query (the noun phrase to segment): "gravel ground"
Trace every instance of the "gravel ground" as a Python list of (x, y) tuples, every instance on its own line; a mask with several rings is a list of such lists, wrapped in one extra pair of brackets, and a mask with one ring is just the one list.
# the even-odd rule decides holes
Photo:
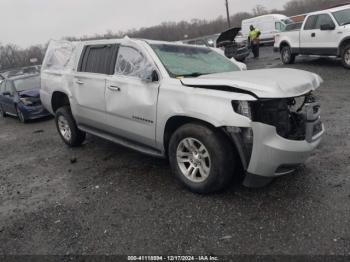
[[(61, 142), (51, 118), (23, 125), (13, 118), (0, 119), (0, 254), (207, 254), (223, 255), (232, 254), (294, 254), (322, 255), (327, 254), (350, 255), (350, 102), (350, 72), (342, 68), (339, 61), (333, 59), (307, 58), (298, 58), (296, 64), (290, 67), (311, 71), (321, 75), (325, 82), (317, 94), (322, 103), (323, 117), (327, 130), (322, 143), (305, 165), (292, 175), (280, 178), (266, 188), (255, 190), (236, 185), (226, 192), (208, 196), (192, 194), (181, 187), (171, 173), (167, 162), (143, 155), (91, 136), (81, 148), (69, 149)], [(270, 48), (263, 48), (260, 60), (247, 59), (248, 68), (284, 67)]]

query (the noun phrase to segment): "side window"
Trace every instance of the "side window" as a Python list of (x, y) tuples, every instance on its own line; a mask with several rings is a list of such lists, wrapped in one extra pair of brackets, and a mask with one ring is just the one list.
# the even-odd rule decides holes
[(143, 78), (147, 77), (147, 72), (149, 72), (152, 66), (144, 55), (140, 51), (133, 47), (125, 46), (120, 46), (118, 53), (116, 65), (115, 70), (115, 75), (122, 75), (132, 77)]
[(317, 20), (315, 28), (317, 29), (321, 29), (321, 25), (329, 24), (330, 25), (335, 25), (331, 17), (327, 14), (323, 14), (319, 15)]
[(311, 30), (316, 29), (316, 24), (318, 16), (316, 15), (312, 16), (310, 16), (307, 20), (304, 27), (304, 30)]
[(282, 26), (281, 22), (276, 22), (275, 25), (275, 29), (278, 31), (282, 31)]
[(196, 41), (196, 45), (201, 46), (207, 46), (207, 45), (205, 41), (201, 39), (202, 40), (198, 40)]
[(0, 86), (0, 91), (2, 94), (5, 90), (5, 81), (3, 81)]
[(12, 82), (10, 81), (6, 81), (5, 86), (5, 92), (9, 92), (12, 96), (14, 95), (14, 91), (13, 89)]
[(79, 68), (78, 72), (84, 72), (104, 74), (108, 74), (108, 75), (112, 74), (114, 65), (112, 65), (112, 60), (115, 49), (115, 45), (98, 45), (94, 46), (89, 46), (85, 47), (81, 59)]

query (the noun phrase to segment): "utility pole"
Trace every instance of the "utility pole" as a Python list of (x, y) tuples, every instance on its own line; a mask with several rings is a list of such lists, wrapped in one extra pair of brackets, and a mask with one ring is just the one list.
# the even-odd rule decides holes
[(228, 0), (226, 0), (226, 7), (227, 17), (228, 27), (231, 28), (231, 24), (230, 17), (229, 7)]

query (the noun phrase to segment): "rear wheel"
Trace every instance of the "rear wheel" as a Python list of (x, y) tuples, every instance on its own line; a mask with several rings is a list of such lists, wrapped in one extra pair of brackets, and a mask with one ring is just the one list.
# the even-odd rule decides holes
[(67, 145), (71, 147), (75, 147), (79, 146), (84, 142), (86, 135), (86, 133), (80, 130), (79, 130), (73, 117), (69, 106), (59, 108), (56, 112), (55, 119), (57, 129), (62, 139)]
[(218, 131), (201, 124), (186, 124), (175, 131), (170, 140), (169, 147), (169, 159), (171, 167), (175, 175), (183, 185), (193, 192), (198, 193), (210, 193), (222, 190), (229, 186), (234, 177), (234, 173), (236, 165), (234, 154), (226, 138)]
[(16, 106), (16, 110), (18, 118), (21, 123), (26, 123), (27, 120), (25, 118), (21, 110)]
[(350, 69), (350, 44), (348, 45), (347, 45), (343, 48), (342, 53), (342, 63), (345, 68)]
[(291, 48), (288, 46), (284, 46), (281, 51), (281, 59), (284, 65), (285, 64), (292, 64), (296, 61), (295, 60), (296, 55), (292, 54)]

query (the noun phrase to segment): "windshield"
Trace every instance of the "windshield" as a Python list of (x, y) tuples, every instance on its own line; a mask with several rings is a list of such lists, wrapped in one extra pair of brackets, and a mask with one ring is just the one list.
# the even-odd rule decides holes
[(240, 71), (239, 67), (228, 59), (222, 55), (216, 52), (209, 48), (184, 46), (165, 44), (153, 44), (151, 46), (167, 70), (171, 77), (178, 77), (185, 76), (194, 77), (202, 75), (209, 74), (227, 72), (236, 71)]
[(16, 80), (13, 81), (15, 88), (18, 92), (24, 91), (26, 90), (39, 89), (40, 87), (40, 77), (38, 76), (32, 76), (34, 77), (29, 77)]
[(348, 24), (350, 24), (350, 9), (346, 9), (341, 11), (335, 12), (333, 14), (334, 16), (340, 26)]

